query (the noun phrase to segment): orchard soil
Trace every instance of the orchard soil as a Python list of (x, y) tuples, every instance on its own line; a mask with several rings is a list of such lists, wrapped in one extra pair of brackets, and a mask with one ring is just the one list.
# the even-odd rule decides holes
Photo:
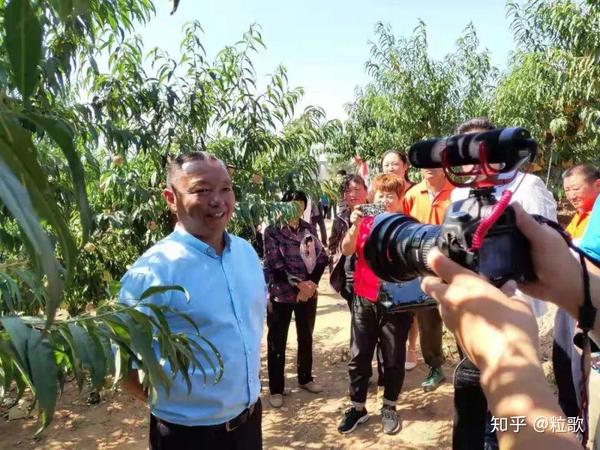
[[(407, 372), (398, 407), (402, 422), (402, 430), (392, 437), (382, 434), (379, 410), (382, 400), (382, 393), (373, 382), (370, 387), (367, 406), (371, 419), (350, 435), (340, 435), (336, 429), (343, 412), (348, 405), (347, 366), (350, 331), (350, 315), (345, 301), (329, 288), (327, 271), (319, 286), (320, 295), (314, 337), (314, 376), (324, 387), (323, 393), (315, 395), (299, 389), (295, 375), (296, 340), (295, 325), (291, 325), (289, 333), (286, 372), (286, 388), (289, 392), (281, 409), (273, 409), (268, 403), (265, 338), (263, 342), (262, 373), (263, 427), (264, 449), (446, 449), (451, 447), (452, 413), (452, 374), (458, 359), (454, 337), (444, 329), (444, 349), (447, 359), (443, 369), (448, 380), (434, 392), (426, 393), (419, 387), (429, 370), (419, 355), (419, 364), (414, 370)], [(102, 391), (99, 404), (87, 404), (88, 392), (79, 393), (75, 383), (68, 383), (58, 404), (53, 422), (37, 439), (34, 435), (38, 425), (34, 417), (24, 413), (25, 417), (10, 420), (7, 407), (0, 406), (0, 450), (41, 449), (116, 449), (139, 450), (148, 449), (147, 438), (149, 413), (146, 407), (119, 389)], [(554, 313), (553, 309), (540, 320), (541, 350), (545, 371), (551, 382), (550, 368), (551, 330)]]

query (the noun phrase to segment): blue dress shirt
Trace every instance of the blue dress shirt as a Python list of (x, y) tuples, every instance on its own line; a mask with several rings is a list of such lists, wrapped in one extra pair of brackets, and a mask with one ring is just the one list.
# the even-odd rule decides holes
[(598, 195), (591, 212), (586, 231), (580, 241), (579, 247), (590, 256), (600, 262), (600, 195)]
[[(139, 258), (123, 277), (119, 301), (126, 304), (134, 304), (146, 288), (157, 285), (181, 285), (190, 293), (189, 303), (181, 291), (169, 291), (154, 295), (145, 300), (158, 305), (167, 305), (189, 315), (197, 325), (202, 335), (216, 346), (223, 358), (224, 372), (221, 380), (214, 385), (214, 373), (202, 355), (197, 355), (207, 373), (207, 383), (200, 370), (190, 371), (192, 390), (190, 394), (181, 375), (173, 379), (169, 397), (161, 386), (157, 387), (158, 400), (152, 409), (152, 414), (168, 422), (188, 426), (203, 426), (221, 424), (235, 417), (257, 400), (260, 392), (259, 370), (262, 331), (266, 309), (267, 291), (259, 259), (251, 245), (241, 238), (225, 233), (226, 246), (220, 257), (212, 247), (188, 233), (179, 226), (175, 231), (152, 247)], [(168, 318), (172, 332), (181, 332), (193, 337), (196, 332), (189, 323), (171, 314)], [(168, 375), (171, 369), (168, 361), (163, 361), (164, 369)], [(211, 356), (210, 348), (197, 339)]]

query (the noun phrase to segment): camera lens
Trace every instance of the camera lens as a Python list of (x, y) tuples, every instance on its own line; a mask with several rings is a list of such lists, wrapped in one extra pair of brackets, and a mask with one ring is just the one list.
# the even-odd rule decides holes
[(385, 213), (376, 217), (372, 230), (365, 244), (364, 251), (365, 260), (373, 272), (381, 279), (391, 282), (403, 282), (414, 278), (418, 276), (431, 274), (431, 270), (427, 267), (426, 259), (429, 252), (436, 244), (441, 227), (436, 225), (421, 224), (412, 217), (400, 214)]

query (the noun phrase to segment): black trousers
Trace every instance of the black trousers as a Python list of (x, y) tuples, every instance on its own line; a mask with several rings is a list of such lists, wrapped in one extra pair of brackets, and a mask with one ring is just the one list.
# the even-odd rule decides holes
[(498, 449), (497, 437), (492, 427), (491, 414), (488, 410), (487, 400), (480, 383), (480, 370), (467, 358), (463, 358), (456, 368), (454, 379), (454, 410), (453, 433), (453, 450), (469, 450)]
[(368, 381), (372, 374), (371, 363), (375, 348), (378, 343), (381, 350), (383, 373), (384, 399), (396, 402), (403, 384), (405, 373), (406, 343), (413, 315), (412, 313), (388, 314), (376, 303), (371, 302), (359, 296), (355, 296), (353, 303), (351, 329), (351, 358), (349, 364), (350, 390), (350, 397), (353, 402), (364, 403), (367, 397)]
[(556, 382), (558, 393), (558, 398), (559, 404), (566, 417), (575, 417), (579, 415), (579, 408), (571, 366), (571, 359), (564, 347), (562, 342), (558, 342), (555, 337), (553, 341), (552, 356), (553, 370)]
[[(378, 379), (378, 386), (383, 386), (383, 357), (380, 344), (376, 349)], [(350, 312), (352, 312), (352, 305), (354, 296), (353, 291), (344, 286), (339, 294), (347, 301)]]
[(282, 394), (284, 390), (284, 378), (285, 356), (288, 332), (291, 320), (292, 313), (294, 314), (296, 326), (298, 348), (297, 357), (297, 374), (299, 384), (305, 384), (313, 380), (312, 373), (312, 337), (315, 323), (317, 303), (316, 297), (305, 302), (300, 302), (292, 304), (269, 301), (267, 311), (267, 323), (268, 327), (267, 342), (268, 347), (267, 352), (269, 383), (270, 394)]
[(208, 449), (223, 450), (262, 450), (262, 433), (261, 428), (262, 410), (261, 403), (259, 398), (252, 414), (245, 423), (231, 431), (227, 431), (224, 426), (194, 426), (190, 427), (171, 423), (158, 418), (153, 415), (150, 416), (150, 430), (149, 434), (150, 450), (204, 450)]

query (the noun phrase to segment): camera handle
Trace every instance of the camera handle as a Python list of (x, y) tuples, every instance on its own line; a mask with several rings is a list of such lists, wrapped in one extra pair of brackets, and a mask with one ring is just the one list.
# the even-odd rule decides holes
[(512, 197), (512, 192), (509, 190), (505, 190), (502, 194), (500, 199), (494, 206), (490, 215), (482, 220), (478, 226), (473, 236), (472, 240), (471, 251), (479, 250), (483, 244), (484, 239), (487, 233), (503, 213), (509, 204)]

